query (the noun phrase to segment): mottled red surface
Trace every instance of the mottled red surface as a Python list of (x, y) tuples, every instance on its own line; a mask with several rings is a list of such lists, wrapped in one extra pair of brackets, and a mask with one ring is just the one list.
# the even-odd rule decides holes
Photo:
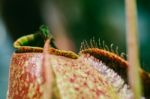
[[(72, 59), (67, 57), (54, 55), (49, 54), (49, 58), (50, 66), (52, 67), (56, 77), (56, 82), (59, 92), (60, 97), (64, 99), (92, 99), (96, 99), (101, 98), (110, 99), (113, 97), (117, 97), (117, 94), (109, 83), (93, 68), (88, 64), (83, 61), (82, 57), (81, 57), (77, 59)], [(11, 99), (42, 99), (45, 87), (44, 88), (45, 80), (45, 76), (43, 75), (44, 69), (42, 69), (42, 65), (43, 55), (42, 53), (14, 53), (12, 59), (10, 69), (10, 76), (9, 83), (8, 98)], [(57, 90), (55, 94), (59, 93), (57, 92)]]
[(60, 94), (60, 95), (62, 98), (63, 99), (103, 99), (101, 98), (110, 99), (116, 99), (118, 94), (106, 80), (100, 75), (98, 71), (94, 69), (94, 68), (84, 61), (83, 57), (81, 57), (77, 59), (73, 59), (61, 56), (51, 55), (50, 56), (50, 61), (56, 76), (57, 84)]
[(42, 54), (38, 53), (21, 53), (23, 54), (16, 53), (18, 54), (13, 54), (13, 55), (10, 67), (9, 87), (8, 94), (8, 98), (11, 99), (37, 99), (41, 97), (43, 92), (43, 88), (44, 80), (45, 79), (43, 75), (43, 70), (41, 66), (43, 57)]

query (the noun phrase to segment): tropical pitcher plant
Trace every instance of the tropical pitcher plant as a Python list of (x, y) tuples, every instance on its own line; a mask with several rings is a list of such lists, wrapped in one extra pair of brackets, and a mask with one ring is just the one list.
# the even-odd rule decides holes
[[(12, 56), (10, 67), (9, 78), (8, 92), (7, 97), (9, 99), (133, 99), (133, 93), (131, 88), (128, 82), (128, 78), (127, 74), (128, 70), (128, 62), (114, 51), (106, 50), (106, 47), (101, 47), (101, 42), (97, 43), (93, 40), (89, 43), (85, 41), (81, 44), (81, 49), (78, 55), (71, 51), (62, 50), (58, 49), (55, 44), (53, 36), (49, 32), (47, 26), (41, 26), (39, 31), (34, 34), (27, 35), (20, 38), (14, 42), (14, 46), (16, 49)], [(143, 92), (143, 98), (150, 98), (150, 74), (141, 69), (139, 71), (142, 80)]]

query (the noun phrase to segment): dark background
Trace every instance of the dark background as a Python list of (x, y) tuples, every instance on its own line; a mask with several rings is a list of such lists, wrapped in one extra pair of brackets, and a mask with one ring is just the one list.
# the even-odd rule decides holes
[[(8, 81), (8, 77), (9, 67), (11, 56), (14, 50), (12, 44), (17, 38), (24, 35), (33, 33), (38, 30), (39, 26), (43, 24), (47, 24), (51, 32), (55, 37), (59, 48), (62, 49), (71, 50), (77, 52), (79, 52), (81, 41), (85, 40), (89, 41), (93, 36), (97, 40), (100, 38), (105, 41), (106, 45), (110, 46), (113, 42), (114, 45), (119, 47), (119, 52), (126, 52), (126, 37), (125, 33), (126, 29), (125, 16), (125, 7), (124, 0), (0, 0), (0, 99), (5, 99), (6, 95)], [(150, 55), (150, 38), (149, 40), (150, 34), (150, 0), (137, 0), (138, 14), (139, 47), (140, 53), (140, 59), (141, 65), (145, 70), (150, 71), (150, 63), (149, 59)]]

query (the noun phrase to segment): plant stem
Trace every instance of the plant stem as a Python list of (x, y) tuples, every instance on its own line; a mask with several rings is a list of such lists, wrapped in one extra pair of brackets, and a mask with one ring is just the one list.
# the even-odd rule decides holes
[(142, 95), (142, 89), (140, 76), (138, 71), (140, 67), (139, 56), (138, 45), (137, 41), (138, 37), (137, 22), (137, 15), (136, 4), (136, 0), (125, 0), (126, 2), (126, 20), (127, 24), (126, 22), (127, 32), (127, 41), (128, 55), (128, 59), (129, 65), (128, 72), (129, 82), (133, 91), (134, 95), (134, 99), (141, 99)]

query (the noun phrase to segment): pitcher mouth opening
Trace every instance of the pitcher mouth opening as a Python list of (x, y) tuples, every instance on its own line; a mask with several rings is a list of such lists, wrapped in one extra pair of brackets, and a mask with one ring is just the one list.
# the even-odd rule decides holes
[(49, 43), (50, 47), (57, 49), (56, 45), (55, 44), (54, 38), (53, 37), (50, 33), (47, 26), (42, 25), (39, 30), (39, 32), (38, 30), (35, 34), (31, 34), (23, 36), (16, 40), (13, 45), (17, 50), (16, 52), (42, 52), (42, 50), (47, 39), (51, 40), (50, 41)]

